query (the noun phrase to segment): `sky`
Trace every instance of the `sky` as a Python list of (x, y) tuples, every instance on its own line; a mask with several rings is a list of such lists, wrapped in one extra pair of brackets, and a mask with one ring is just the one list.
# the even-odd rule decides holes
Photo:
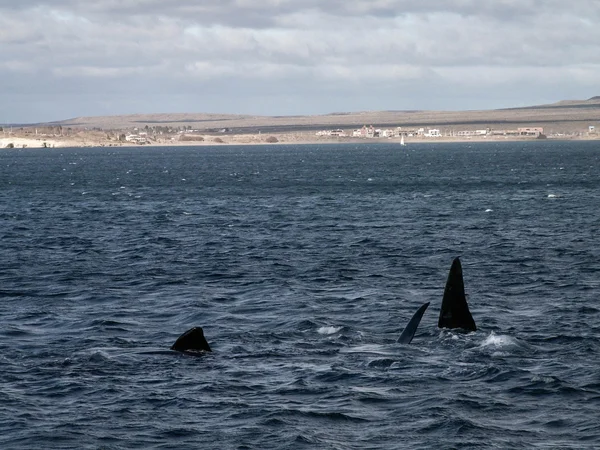
[(587, 99), (600, 93), (600, 0), (242, 0), (0, 0), (0, 123), (35, 123), (84, 116), (181, 112), (274, 115), (297, 115), (384, 110), (464, 110), (536, 105), (567, 99)]

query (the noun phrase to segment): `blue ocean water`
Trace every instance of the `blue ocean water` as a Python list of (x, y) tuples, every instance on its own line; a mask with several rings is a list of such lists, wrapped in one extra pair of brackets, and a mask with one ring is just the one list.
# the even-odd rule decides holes
[[(554, 142), (523, 143), (288, 146), (48, 149), (0, 150), (0, 449), (58, 448), (357, 449), (600, 448), (600, 199), (600, 142)], [(467, 294), (478, 332), (468, 334), (436, 328), (447, 273), (454, 257), (461, 256)], [(198, 359), (168, 350), (179, 334), (194, 326), (202, 326), (214, 352)], [(431, 301), (411, 345), (396, 344), (396, 340), (417, 307)]]

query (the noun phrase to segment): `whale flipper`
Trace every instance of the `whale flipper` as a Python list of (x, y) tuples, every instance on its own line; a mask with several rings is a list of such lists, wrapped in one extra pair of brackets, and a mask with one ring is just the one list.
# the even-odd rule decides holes
[(457, 256), (453, 261), (448, 277), (444, 292), (438, 324), (438, 328), (461, 328), (470, 331), (476, 331), (476, 326), (468, 307), (464, 290), (464, 284), (460, 260)]
[(182, 334), (171, 347), (172, 350), (188, 353), (197, 353), (202, 351), (206, 352), (210, 352), (212, 351), (204, 336), (203, 329), (200, 327), (194, 327)]
[(409, 344), (412, 340), (420, 322), (425, 311), (430, 304), (431, 303), (427, 302), (420, 307), (413, 316), (396, 342), (404, 344)]

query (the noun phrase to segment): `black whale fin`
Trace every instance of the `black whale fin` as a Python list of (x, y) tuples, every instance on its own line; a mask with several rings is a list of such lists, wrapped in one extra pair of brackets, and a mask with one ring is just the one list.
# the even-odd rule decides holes
[(212, 351), (204, 336), (203, 329), (200, 327), (195, 327), (190, 329), (181, 335), (171, 347), (172, 350), (188, 353), (188, 352), (197, 353), (201, 351), (210, 352)]
[(430, 304), (431, 303), (427, 302), (420, 307), (415, 313), (409, 322), (400, 336), (396, 342), (404, 344), (409, 344), (412, 340), (420, 322), (425, 311)]
[(476, 326), (468, 307), (465, 295), (462, 269), (460, 260), (457, 256), (453, 261), (448, 277), (444, 292), (438, 324), (438, 328), (461, 328), (468, 331), (476, 331)]

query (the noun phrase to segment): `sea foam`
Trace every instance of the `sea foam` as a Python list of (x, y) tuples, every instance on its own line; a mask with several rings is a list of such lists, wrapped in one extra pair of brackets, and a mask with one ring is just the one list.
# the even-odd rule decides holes
[(324, 327), (320, 327), (317, 331), (319, 334), (326, 335), (331, 335), (340, 332), (342, 328), (343, 327), (326, 326), (322, 326)]

